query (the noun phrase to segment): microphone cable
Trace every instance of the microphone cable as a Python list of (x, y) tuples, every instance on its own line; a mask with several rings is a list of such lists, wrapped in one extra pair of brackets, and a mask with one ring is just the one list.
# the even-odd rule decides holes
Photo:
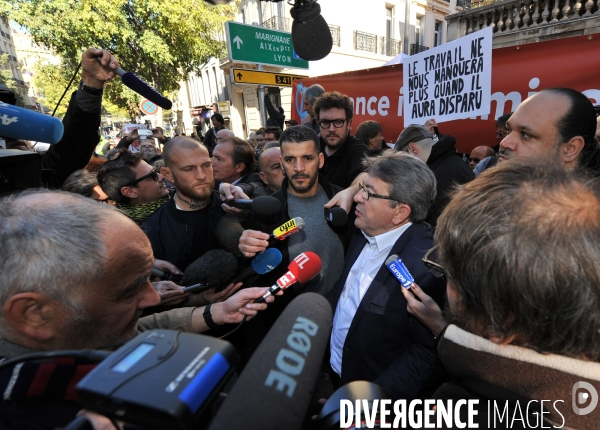
[(82, 63), (80, 62), (77, 67), (72, 77), (56, 105), (53, 112), (51, 116), (54, 117), (57, 110), (64, 97), (71, 86), (74, 80), (78, 73)]

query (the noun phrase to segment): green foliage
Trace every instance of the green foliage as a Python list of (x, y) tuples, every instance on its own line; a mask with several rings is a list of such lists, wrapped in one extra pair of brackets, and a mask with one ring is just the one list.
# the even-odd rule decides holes
[[(10, 19), (27, 28), (31, 33), (35, 43), (52, 50), (62, 57), (66, 68), (74, 69), (80, 60), (82, 52), (90, 47), (106, 48), (117, 57), (123, 69), (135, 72), (163, 93), (175, 91), (179, 88), (179, 82), (186, 79), (190, 73), (196, 71), (212, 56), (221, 57), (226, 49), (224, 38), (224, 22), (234, 17), (238, 1), (223, 6), (212, 6), (203, 1), (191, 0), (3, 0), (0, 4), (0, 15), (7, 14)], [(106, 92), (117, 106), (131, 110), (134, 100), (125, 92), (121, 92), (117, 80)]]
[(8, 54), (0, 54), (0, 82), (6, 85), (10, 89), (14, 91), (15, 87), (15, 83), (10, 68), (6, 69), (2, 68), (9, 64), (9, 58)]
[[(39, 94), (44, 105), (53, 111), (66, 88), (75, 71), (76, 65), (74, 69), (67, 65), (61, 64), (60, 66), (48, 64), (38, 64), (35, 69), (34, 74), (34, 84)], [(105, 112), (117, 117), (122, 117), (128, 119), (137, 114), (137, 100), (140, 97), (120, 82), (114, 81), (106, 85), (105, 90), (105, 95), (103, 101), (103, 108)], [(62, 118), (66, 112), (71, 96), (72, 92), (75, 91), (79, 82), (76, 79), (56, 110), (55, 116)], [(131, 111), (122, 106), (129, 106), (130, 100), (134, 107)]]

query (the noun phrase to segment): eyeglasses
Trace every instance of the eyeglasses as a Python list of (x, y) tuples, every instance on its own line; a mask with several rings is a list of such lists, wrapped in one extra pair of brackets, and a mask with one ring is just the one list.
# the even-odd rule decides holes
[(136, 185), (140, 182), (148, 178), (153, 178), (151, 179), (155, 182), (158, 182), (159, 176), (159, 174), (154, 170), (151, 171), (151, 172), (147, 174), (135, 179), (135, 181), (130, 185), (132, 186)]
[(318, 122), (318, 123), (322, 129), (329, 129), (331, 124), (333, 124), (335, 128), (341, 128), (346, 123), (347, 119), (337, 119), (333, 120), (322, 120)]
[(441, 278), (446, 281), (446, 271), (443, 266), (429, 259), (431, 253), (437, 250), (438, 246), (435, 246), (429, 250), (424, 256), (422, 260), (433, 276), (437, 278)]
[(369, 192), (363, 183), (359, 183), (358, 186), (364, 200), (369, 200), (371, 197), (376, 198), (388, 200), (396, 200), (389, 196), (385, 196)]

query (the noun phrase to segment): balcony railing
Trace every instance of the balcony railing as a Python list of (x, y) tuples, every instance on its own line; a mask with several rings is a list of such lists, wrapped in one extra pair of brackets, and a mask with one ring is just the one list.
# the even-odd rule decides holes
[(459, 6), (463, 8), (463, 10), (468, 10), (473, 9), (491, 4), (498, 0), (478, 0), (480, 1), (474, 0), (476, 1), (470, 0), (457, 0), (457, 6)]
[(413, 55), (424, 51), (429, 49), (429, 47), (423, 45), (415, 44), (411, 44), (410, 47), (410, 55)]
[(483, 0), (479, 2), (472, 2), (468, 10), (456, 15), (459, 20), (466, 20), (465, 35), (487, 27), (492, 27), (495, 35), (521, 30), (533, 29), (539, 26), (557, 23), (571, 22), (575, 20), (591, 17), (600, 17), (599, 0), (517, 0), (513, 2), (502, 1), (490, 2), (490, 0)]
[(282, 17), (277, 16), (273, 16), (261, 24), (263, 27), (275, 30), (289, 32), (291, 31), (290, 19)]
[(393, 57), (398, 55), (401, 51), (401, 41), (397, 40), (391, 38), (381, 37), (381, 51), (382, 55), (391, 56)]
[(354, 49), (356, 50), (369, 51), (367, 52), (377, 53), (377, 36), (372, 34), (365, 33), (357, 31), (354, 31)]
[(333, 25), (329, 25), (329, 27), (331, 34), (334, 46), (341, 46), (340, 33), (340, 27), (338, 26)]

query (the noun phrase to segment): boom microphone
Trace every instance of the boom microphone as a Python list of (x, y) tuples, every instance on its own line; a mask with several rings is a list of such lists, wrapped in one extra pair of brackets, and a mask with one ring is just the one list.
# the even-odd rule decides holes
[[(138, 94), (141, 95), (162, 108), (170, 111), (172, 107), (172, 102), (134, 73), (132, 72), (125, 72), (122, 68), (118, 67), (113, 71), (120, 76), (123, 83), (125, 85)], [(100, 57), (96, 57), (100, 63)]]
[(271, 215), (277, 213), (281, 207), (281, 203), (278, 199), (271, 196), (260, 196), (252, 200), (244, 199), (237, 199), (223, 202), (230, 206), (242, 209), (250, 209), (259, 214), (266, 215)]
[(252, 356), (215, 417), (208, 430), (226, 430), (246, 428), (299, 430), (302, 426), (320, 370), (321, 364), (329, 339), (332, 321), (332, 310), (326, 299), (315, 293), (305, 293), (294, 299), (286, 308)]
[(57, 118), (35, 112), (12, 105), (0, 102), (0, 136), (6, 138), (30, 140), (53, 144), (59, 142), (63, 135), (64, 131), (63, 123)]
[(330, 53), (333, 45), (333, 41), (329, 27), (324, 19), (321, 15), (321, 9), (315, 0), (297, 0), (290, 12), (293, 19), (291, 34), (292, 32), (292, 40), (295, 53), (304, 60), (313, 61), (322, 59)]
[(288, 266), (288, 272), (287, 272), (277, 280), (275, 285), (271, 286), (265, 295), (254, 302), (257, 303), (264, 303), (267, 298), (281, 290), (285, 290), (292, 285), (296, 283), (305, 284), (313, 278), (320, 272), (322, 265), (320, 257), (312, 252), (308, 251), (298, 255)]
[(298, 232), (304, 229), (305, 225), (304, 220), (300, 217), (295, 217), (274, 230), (270, 237), (272, 239), (283, 240), (289, 236)]
[(181, 285), (186, 286), (194, 285), (199, 283), (211, 287), (217, 287), (229, 282), (234, 276), (237, 269), (237, 260), (232, 254), (226, 251), (218, 249), (214, 249), (207, 252), (192, 263), (187, 267), (182, 278)]

